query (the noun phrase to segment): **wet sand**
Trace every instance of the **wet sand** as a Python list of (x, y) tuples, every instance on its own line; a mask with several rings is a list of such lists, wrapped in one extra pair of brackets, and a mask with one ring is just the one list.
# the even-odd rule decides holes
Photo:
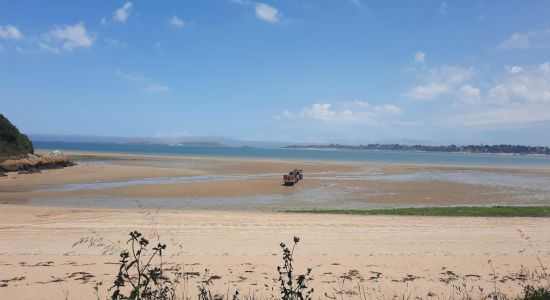
[[(546, 183), (550, 178), (550, 170), (461, 166), (415, 165), (332, 162), (306, 162), (267, 160), (114, 154), (80, 152), (70, 154), (81, 164), (70, 168), (44, 171), (40, 174), (21, 175), (13, 173), (0, 180), (0, 203), (87, 207), (124, 207), (123, 202), (139, 201), (143, 207), (180, 209), (265, 210), (277, 211), (289, 209), (328, 208), (365, 208), (440, 205), (543, 205), (550, 204), (550, 191)], [(294, 168), (304, 169), (306, 179), (293, 187), (282, 186), (281, 175)]]

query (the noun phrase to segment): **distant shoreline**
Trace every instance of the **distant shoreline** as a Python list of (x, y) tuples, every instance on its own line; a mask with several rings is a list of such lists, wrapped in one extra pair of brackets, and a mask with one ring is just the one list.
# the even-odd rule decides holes
[(457, 151), (454, 152), (450, 151), (437, 151), (415, 150), (393, 150), (371, 149), (362, 149), (330, 148), (302, 148), (288, 147), (286, 146), (279, 149), (298, 150), (321, 151), (340, 151), (344, 150), (351, 151), (379, 152), (393, 152), (397, 153), (401, 152), (414, 153), (447, 153), (451, 154), (478, 155), (518, 156), (548, 157), (550, 157), (550, 154), (535, 154), (537, 153), (530, 154), (516, 153), (512, 153), (484, 152), (486, 153), (479, 152)]
[(458, 146), (454, 145), (442, 146), (411, 145), (391, 144), (373, 144), (354, 146), (334, 144), (328, 145), (290, 145), (282, 147), (284, 149), (319, 150), (346, 150), (369, 151), (381, 151), (404, 152), (431, 153), (451, 153), (464, 154), (519, 155), (550, 156), (550, 147), (538, 146), (508, 145), (476, 145)]

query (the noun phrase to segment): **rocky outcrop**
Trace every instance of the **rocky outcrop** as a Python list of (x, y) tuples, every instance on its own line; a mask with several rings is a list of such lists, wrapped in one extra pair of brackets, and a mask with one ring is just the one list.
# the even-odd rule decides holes
[(50, 153), (39, 155), (29, 154), (24, 157), (17, 159), (10, 159), (0, 162), (0, 173), (7, 172), (33, 173), (37, 173), (44, 169), (51, 169), (67, 167), (76, 165), (74, 162), (70, 161), (69, 157), (62, 152), (57, 150)]
[(47, 154), (39, 155), (35, 155), (32, 143), (27, 136), (21, 133), (7, 118), (0, 114), (0, 177), (4, 177), (6, 172), (33, 173), (38, 173), (43, 169), (61, 168), (76, 165), (62, 152), (57, 150)]

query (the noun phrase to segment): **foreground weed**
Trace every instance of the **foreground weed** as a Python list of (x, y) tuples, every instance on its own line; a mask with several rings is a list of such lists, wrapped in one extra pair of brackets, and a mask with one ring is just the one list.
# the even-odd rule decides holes
[(279, 244), (282, 249), (284, 265), (282, 267), (278, 265), (277, 269), (279, 276), (278, 280), (280, 288), (281, 298), (283, 300), (308, 300), (312, 299), (313, 288), (309, 289), (307, 286), (308, 277), (311, 273), (312, 269), (308, 268), (305, 274), (294, 276), (294, 252), (295, 248), (300, 241), (298, 237), (294, 237), (293, 241), (294, 243), (291, 249), (283, 243)]
[[(110, 299), (115, 300), (130, 299), (128, 300), (141, 299), (145, 300), (154, 299), (177, 299), (174, 285), (169, 278), (165, 277), (161, 267), (151, 265), (152, 260), (156, 257), (161, 257), (167, 245), (159, 243), (156, 247), (151, 248), (153, 252), (149, 254), (148, 259), (146, 254), (149, 250), (149, 241), (143, 237), (141, 233), (135, 231), (130, 233), (131, 238), (127, 241), (131, 246), (131, 251), (124, 251), (120, 253), (119, 270), (113, 285), (110, 289), (114, 289)], [(129, 287), (129, 291), (128, 295), (125, 294), (125, 287)]]

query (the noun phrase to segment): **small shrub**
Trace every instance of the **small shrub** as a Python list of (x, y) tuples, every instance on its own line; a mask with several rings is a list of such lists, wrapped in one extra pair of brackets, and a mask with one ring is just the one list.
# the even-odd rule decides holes
[(308, 277), (311, 273), (312, 269), (308, 268), (305, 274), (294, 276), (294, 268), (293, 264), (294, 260), (293, 254), (296, 246), (299, 242), (299, 237), (294, 237), (292, 249), (288, 248), (284, 243), (279, 244), (282, 249), (284, 265), (276, 267), (279, 274), (279, 278), (278, 280), (280, 285), (281, 299), (284, 300), (308, 300), (312, 299), (313, 288), (308, 289), (307, 285)]
[[(176, 296), (176, 290), (182, 279), (187, 283), (187, 279), (178, 267), (174, 268), (173, 280), (165, 274), (162, 265), (162, 253), (167, 248), (165, 244), (159, 243), (154, 247), (150, 248), (149, 241), (138, 231), (130, 232), (130, 238), (127, 242), (130, 246), (131, 250), (123, 250), (120, 254), (119, 269), (113, 284), (109, 291), (113, 291), (110, 300), (190, 300), (186, 295)], [(294, 237), (294, 243), (291, 250), (283, 243), (279, 244), (283, 252), (284, 265), (277, 267), (281, 294), (281, 300), (311, 300), (313, 291), (307, 287), (308, 277), (311, 273), (311, 269), (307, 269), (306, 274), (294, 275), (294, 250), (299, 241), (299, 237)], [(225, 296), (211, 293), (212, 277), (206, 269), (204, 275), (197, 287), (199, 300), (223, 300)], [(236, 290), (231, 300), (239, 300), (240, 293)], [(157, 266), (152, 264), (155, 258), (161, 259), (161, 263)], [(96, 286), (96, 295), (98, 295), (98, 287)]]
[(162, 263), (160, 267), (150, 265), (154, 257), (161, 257), (166, 245), (160, 243), (151, 249), (153, 251), (148, 257), (144, 254), (149, 251), (149, 241), (143, 237), (141, 233), (135, 231), (130, 233), (131, 238), (127, 241), (131, 246), (131, 251), (124, 251), (120, 253), (119, 270), (113, 285), (110, 290), (114, 289), (110, 299), (115, 300), (119, 300), (126, 299), (130, 300), (139, 299), (147, 300), (151, 299), (177, 299), (174, 286), (170, 279), (163, 275)]
[(524, 294), (522, 298), (519, 299), (528, 300), (546, 300), (550, 299), (550, 288), (546, 287), (535, 287), (531, 285), (528, 285), (524, 287)]

